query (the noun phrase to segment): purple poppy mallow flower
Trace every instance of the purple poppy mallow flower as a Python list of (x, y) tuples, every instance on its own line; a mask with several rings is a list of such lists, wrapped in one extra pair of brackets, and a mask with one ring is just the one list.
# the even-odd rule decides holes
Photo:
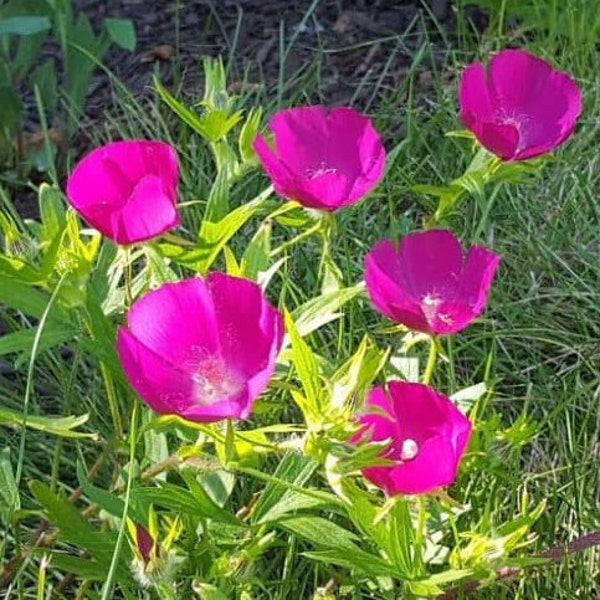
[(117, 351), (125, 373), (133, 389), (157, 413), (178, 415), (190, 421), (212, 422), (228, 418), (245, 419), (249, 416), (254, 402), (267, 386), (274, 372), (275, 362), (283, 340), (283, 320), (281, 314), (269, 304), (259, 286), (250, 280), (213, 272), (204, 279), (198, 277), (166, 284), (144, 295), (131, 306), (124, 326), (119, 327), (117, 337)]
[(481, 145), (504, 161), (523, 160), (552, 151), (571, 135), (582, 109), (582, 99), (580, 90), (576, 83), (568, 74), (554, 69), (549, 63), (523, 50), (507, 49), (492, 56), (486, 69), (480, 62), (474, 62), (463, 71), (460, 83), (459, 101), (461, 122), (472, 131)]
[(118, 244), (127, 245), (148, 240), (176, 227), (179, 223), (179, 216), (176, 208), (179, 168), (175, 150), (166, 142), (139, 140), (128, 140), (110, 143), (92, 150), (79, 161), (68, 178), (66, 192), (68, 201), (91, 226)]
[(280, 110), (270, 120), (269, 127), (273, 135), (273, 149), (260, 134), (254, 139), (253, 147), (262, 165), (272, 181), (275, 191), (283, 197), (300, 202), (304, 207), (332, 212), (342, 207), (351, 205), (362, 199), (377, 185), (383, 174), (385, 163), (385, 149), (369, 118), (350, 108), (338, 107), (330, 109), (319, 105)]
[(450, 231), (441, 229), (414, 232), (402, 237), (397, 247), (389, 240), (381, 240), (367, 254), (365, 260), (365, 279), (368, 293), (374, 306), (387, 317), (413, 330), (433, 335), (444, 335), (456, 333), (466, 327), (483, 312), (493, 277), (500, 261), (500, 256), (480, 246), (472, 246), (465, 255), (459, 242)]
[(350, 439), (350, 443), (390, 441), (379, 456), (393, 463), (363, 468), (362, 473), (366, 479), (383, 490), (387, 496), (426, 494), (452, 484), (456, 477), (460, 461), (468, 444), (472, 428), (469, 419), (458, 410), (451, 400), (424, 384), (392, 381), (385, 387), (377, 387), (371, 390), (365, 403), (364, 412), (358, 418), (362, 429)]

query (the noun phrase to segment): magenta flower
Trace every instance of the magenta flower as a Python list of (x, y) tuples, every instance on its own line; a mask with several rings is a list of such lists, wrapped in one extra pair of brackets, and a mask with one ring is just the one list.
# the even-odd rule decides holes
[(522, 50), (509, 50), (500, 52), (491, 58), (487, 71), (480, 62), (475, 62), (465, 69), (461, 77), (459, 98), (461, 119), (464, 125), (471, 130), (482, 145), (505, 161), (531, 158), (553, 150), (571, 135), (582, 108), (581, 92), (574, 80), (565, 73), (555, 70), (545, 61)]
[(208, 275), (206, 279), (196, 278), (166, 284), (148, 293), (133, 304), (127, 315), (127, 325), (118, 329), (117, 350), (125, 373), (132, 387), (149, 406), (160, 414), (175, 414), (191, 421), (210, 422), (228, 418), (247, 418), (256, 399), (266, 387), (274, 371), (276, 357), (282, 345), (283, 323), (280, 313), (268, 303), (259, 286), (251, 281), (216, 272)]
[(387, 383), (387, 388), (378, 387), (371, 390), (364, 407), (374, 411), (360, 415), (359, 421), (363, 429), (350, 440), (351, 444), (366, 440), (378, 442), (389, 440), (389, 444), (379, 456), (394, 463), (390, 465), (369, 467), (362, 469), (363, 476), (389, 495), (430, 493), (438, 488), (452, 484), (456, 477), (459, 464), (467, 446), (472, 429), (470, 421), (461, 413), (449, 399), (425, 384), (392, 381)]
[(484, 310), (487, 296), (494, 275), (501, 258), (485, 248), (474, 246), (464, 255), (459, 242), (449, 230), (429, 230), (409, 234), (401, 238), (397, 249), (389, 239), (378, 242), (368, 253), (365, 260), (365, 280), (371, 301), (378, 310), (389, 318), (414, 330), (436, 335), (455, 333), (463, 329)]
[(90, 225), (118, 244), (129, 244), (153, 238), (179, 225), (179, 218), (176, 208), (176, 195), (179, 173), (176, 153), (171, 146), (163, 142), (139, 140), (113, 142), (91, 151), (76, 165), (67, 182), (67, 197), (70, 203)]
[(385, 161), (385, 150), (376, 131), (368, 118), (349, 108), (339, 107), (329, 110), (322, 106), (312, 106), (281, 110), (274, 115), (269, 124), (274, 136), (274, 151), (260, 134), (255, 138), (253, 146), (277, 193), (286, 198), (294, 200), (309, 208), (333, 211), (355, 203), (368, 194), (382, 177)]

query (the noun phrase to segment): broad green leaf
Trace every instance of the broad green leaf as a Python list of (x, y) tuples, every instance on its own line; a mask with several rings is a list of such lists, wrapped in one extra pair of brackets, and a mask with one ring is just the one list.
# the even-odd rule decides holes
[(238, 150), (243, 163), (254, 165), (258, 163), (256, 156), (253, 149), (253, 143), (259, 129), (263, 112), (262, 107), (254, 107), (248, 111), (243, 125), (241, 129), (238, 141)]
[(79, 120), (82, 115), (91, 76), (93, 71), (108, 49), (110, 42), (100, 39), (96, 36), (88, 18), (84, 13), (80, 12), (75, 22), (70, 26), (66, 50), (66, 55), (64, 59), (66, 77), (63, 83), (63, 89), (70, 105), (69, 120), (67, 126), (67, 134), (80, 126)]
[(8, 34), (12, 34), (25, 36), (34, 35), (49, 30), (51, 27), (51, 23), (49, 17), (39, 16), (20, 16), (18, 17), (11, 17), (0, 20), (0, 36)]
[[(77, 473), (77, 479), (85, 494), (90, 500), (104, 510), (120, 519), (123, 515), (125, 506), (124, 501), (108, 491), (94, 486), (89, 482), (86, 474), (80, 461), (78, 461), (76, 469)], [(129, 517), (134, 518), (131, 506), (129, 509)]]
[(299, 335), (303, 337), (311, 333), (320, 327), (340, 317), (339, 309), (345, 304), (354, 298), (363, 291), (365, 285), (361, 283), (351, 287), (341, 289), (321, 295), (308, 301), (293, 311), (292, 315), (298, 331)]
[(53, 59), (48, 59), (33, 70), (29, 78), (29, 82), (32, 89), (38, 88), (40, 92), (44, 111), (49, 114), (54, 114), (56, 110), (58, 101), (58, 80), (55, 67), (55, 63)]
[[(37, 334), (37, 328), (30, 329), (24, 329), (11, 333), (0, 336), (0, 356), (12, 353), (20, 353), (19, 362), (30, 357), (34, 339)], [(43, 352), (59, 344), (72, 340), (76, 333), (74, 329), (62, 323), (53, 321), (47, 321), (40, 336), (37, 349), (38, 352)]]
[(62, 232), (66, 224), (66, 212), (64, 206), (64, 198), (61, 192), (45, 183), (40, 186), (38, 193), (38, 203), (43, 227), (42, 234), (45, 241), (49, 242)]
[(22, 413), (4, 407), (0, 407), (0, 425), (6, 425), (14, 427), (19, 427), (23, 425), (47, 433), (62, 437), (73, 438), (97, 438), (96, 433), (85, 433), (73, 430), (84, 424), (88, 420), (89, 415), (61, 417), (49, 417), (34, 415), (28, 415), (25, 421)]
[(335, 548), (305, 552), (303, 554), (309, 558), (322, 562), (329, 566), (333, 564), (364, 573), (373, 578), (382, 577), (398, 577), (398, 573), (394, 567), (386, 563), (382, 558), (364, 551), (357, 547), (351, 548), (345, 547), (341, 549)]
[[(107, 578), (108, 569), (105, 565), (95, 560), (81, 558), (58, 551), (54, 550), (50, 550), (51, 557), (51, 563), (53, 567), (64, 572), (71, 573), (81, 578), (92, 581), (103, 581)], [(44, 552), (48, 552), (48, 549), (44, 549)]]
[(487, 386), (485, 382), (482, 382), (462, 389), (454, 393), (450, 398), (460, 409), (460, 410), (466, 414), (468, 413), (475, 403), (487, 393)]
[[(16, 281), (0, 273), (0, 303), (1, 303), (25, 314), (40, 319), (49, 301), (49, 296), (33, 288), (29, 285)], [(51, 314), (55, 314), (56, 308), (51, 308)]]
[(300, 335), (290, 314), (285, 310), (285, 325), (291, 344), (291, 359), (303, 389), (305, 402), (300, 408), (303, 409), (305, 419), (309, 427), (316, 425), (322, 420), (322, 403), (324, 390), (316, 357), (312, 350)]
[(185, 490), (178, 486), (161, 481), (157, 487), (149, 488), (140, 488), (135, 490), (135, 494), (142, 501), (190, 515), (198, 519), (211, 519), (217, 522), (244, 527), (243, 523), (232, 514), (218, 506), (199, 485), (192, 491)]
[(0, 85), (0, 98), (2, 98), (2, 109), (0, 112), (0, 127), (4, 127), (8, 128), (12, 127), (18, 123), (23, 113), (24, 107), (20, 95), (10, 85)]
[(305, 496), (286, 486), (286, 482), (302, 487), (318, 467), (318, 463), (311, 458), (302, 454), (294, 452), (289, 452), (284, 455), (273, 475), (278, 481), (270, 481), (261, 494), (252, 515), (252, 522), (256, 524), (273, 521), (290, 512), (307, 505), (304, 500), (314, 504), (318, 500)]
[(20, 509), (20, 498), (10, 458), (10, 448), (6, 447), (0, 453), (0, 522), (7, 528), (11, 523), (13, 514)]
[(360, 540), (357, 535), (340, 526), (329, 520), (311, 514), (307, 516), (290, 516), (282, 518), (277, 522), (278, 526), (310, 542), (318, 547), (330, 547), (343, 550), (351, 550), (358, 549), (356, 545)]
[(124, 49), (130, 51), (134, 51), (136, 44), (136, 33), (133, 23), (130, 19), (114, 18), (106, 18), (104, 21), (104, 26), (112, 42)]
[(210, 469), (202, 470), (194, 474), (192, 470), (183, 470), (182, 474), (191, 492), (203, 501), (207, 497), (220, 508), (223, 508), (232, 493), (236, 480), (235, 476), (231, 473), (222, 469)]
[(191, 249), (187, 246), (182, 246), (169, 243), (162, 243), (157, 246), (164, 256), (200, 273), (205, 274), (226, 244), (247, 221), (259, 212), (268, 198), (268, 194), (263, 194), (249, 202), (242, 205), (231, 212), (227, 216), (217, 223), (203, 221), (201, 227), (199, 235), (200, 239), (195, 247)]
[[(104, 576), (108, 573), (117, 536), (116, 532), (106, 531), (99, 531), (93, 528), (87, 520), (64, 496), (56, 494), (40, 481), (33, 480), (29, 484), (30, 491), (38, 502), (42, 505), (49, 521), (59, 529), (61, 538), (66, 541), (88, 551), (91, 557), (96, 560), (105, 571)], [(128, 566), (132, 556), (128, 547), (124, 546), (122, 550), (123, 554), (123, 559), (117, 568), (117, 580), (126, 580), (131, 577)]]
[[(203, 224), (205, 221), (213, 223), (218, 222), (227, 217), (229, 210), (229, 198), (230, 186), (229, 175), (226, 170), (219, 170), (215, 178), (208, 197), (205, 211), (203, 217)], [(202, 236), (202, 228), (199, 235)]]
[(270, 261), (272, 221), (267, 219), (259, 228), (248, 244), (242, 258), (241, 265), (244, 276), (255, 281), (256, 281), (260, 272), (264, 272), (268, 269)]
[(221, 591), (214, 585), (199, 581), (195, 581), (192, 585), (193, 590), (197, 595), (198, 600), (230, 600), (230, 596)]

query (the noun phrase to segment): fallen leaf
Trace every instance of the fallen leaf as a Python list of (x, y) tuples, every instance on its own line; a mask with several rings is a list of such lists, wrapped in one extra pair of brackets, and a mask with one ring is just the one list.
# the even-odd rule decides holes
[(173, 56), (175, 52), (175, 48), (169, 44), (159, 44), (148, 51), (142, 54), (140, 61), (142, 63), (148, 63), (153, 62), (156, 60), (169, 61)]

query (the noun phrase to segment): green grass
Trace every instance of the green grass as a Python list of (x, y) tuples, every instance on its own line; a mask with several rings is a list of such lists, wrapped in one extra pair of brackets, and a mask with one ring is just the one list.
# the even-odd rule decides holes
[[(510, 15), (492, 15), (489, 31), (478, 40), (482, 57), (506, 44), (526, 46), (574, 75), (584, 89), (585, 109), (575, 135), (531, 183), (499, 188), (492, 206), (465, 198), (452, 225), (466, 243), (487, 243), (504, 257), (484, 319), (455, 338), (447, 349), (457, 358), (454, 370), (440, 363), (433, 383), (447, 394), (485, 379), (494, 391), (479, 408), (480, 440), (491, 433), (484, 426), (495, 422), (504, 434), (490, 445), (489, 456), (469, 458), (457, 490), (467, 507), (460, 518), (468, 526), (492, 530), (519, 512), (525, 493), (531, 506), (547, 502), (525, 554), (533, 555), (595, 530), (600, 522), (600, 344), (600, 203), (595, 192), (600, 188), (598, 162), (600, 65), (591, 35), (583, 25), (594, 16), (594, 3), (569, 1), (558, 19), (554, 11), (540, 12), (543, 0), (529, 2), (538, 18), (537, 27), (510, 27)], [(471, 32), (450, 51), (447, 69), (432, 72), (432, 86), (424, 98), (417, 86), (419, 60), (397, 90), (384, 89), (382, 73), (366, 75), (360, 86), (373, 88), (361, 108), (372, 113), (389, 151), (399, 143), (398, 155), (385, 181), (367, 201), (339, 215), (339, 232), (333, 251), (347, 285), (361, 279), (363, 255), (377, 239), (400, 235), (418, 226), (433, 204), (412, 190), (417, 183), (444, 183), (461, 174), (469, 159), (469, 142), (441, 136), (458, 128), (456, 90), (457, 70), (478, 54)], [(89, 468), (104, 449), (101, 442), (63, 440), (26, 429), (25, 453), (20, 456), (21, 429), (2, 428), (0, 447), (10, 447), (13, 466), (22, 461), (21, 503), (26, 513), (19, 527), (0, 533), (0, 559), (9, 560), (39, 525), (37, 510), (25, 482), (37, 478), (69, 494), (77, 487), (76, 465), (79, 460)], [(179, 149), (182, 165), (181, 198), (200, 201), (187, 208), (183, 228), (193, 233), (199, 225), (213, 170), (205, 144), (177, 123), (157, 98), (142, 106), (119, 86), (117, 107), (98, 131), (98, 142), (120, 137), (158, 137), (172, 142)], [(29, 414), (90, 414), (90, 428), (110, 441), (112, 426), (101, 375), (71, 344), (75, 354), (67, 358), (54, 348), (37, 357)], [(593, 548), (548, 567), (541, 567), (467, 596), (474, 599), (600, 598), (598, 548)], [(311, 546), (292, 535), (279, 532), (270, 550), (246, 578), (255, 598), (308, 598), (339, 571), (301, 557)], [(312, 336), (312, 344), (324, 357), (346, 359), (366, 331), (381, 344), (399, 344), (383, 332), (383, 322), (363, 299), (347, 305), (343, 319)], [(316, 102), (322, 98), (322, 65), (317, 61), (298, 73), (280, 77), (277, 87), (240, 99), (242, 106), (261, 102), (269, 115), (279, 103)], [(291, 254), (282, 279), (273, 282), (288, 304), (301, 303), (317, 285), (317, 245), (310, 240)], [(8, 588), (14, 598), (47, 597), (38, 590), (41, 553), (26, 558)], [(1, 406), (21, 411), (27, 374), (26, 359), (13, 376), (0, 378)], [(127, 464), (127, 448), (113, 448), (93, 484), (106, 490), (114, 479), (114, 464)], [(235, 190), (233, 203), (242, 203), (262, 188), (266, 178), (254, 171)], [(2, 316), (9, 332), (32, 326), (36, 323), (13, 309)], [(263, 485), (248, 479), (235, 492), (233, 504), (239, 508)], [(380, 598), (364, 581), (342, 598)], [(272, 407), (266, 416), (289, 422), (295, 409)], [(46, 575), (56, 589), (65, 573), (51, 564)], [(116, 385), (123, 415), (128, 414), (131, 399)], [(150, 439), (145, 441), (154, 461), (164, 457)], [(262, 464), (262, 471), (273, 473), (278, 461), (272, 457)], [(468, 463), (478, 466), (477, 476), (469, 478)], [(469, 32), (469, 24), (461, 21), (459, 32)], [(275, 230), (275, 239), (284, 240), (285, 233)], [(489, 356), (493, 357), (491, 371), (486, 371)], [(428, 55), (425, 44), (418, 58)]]

